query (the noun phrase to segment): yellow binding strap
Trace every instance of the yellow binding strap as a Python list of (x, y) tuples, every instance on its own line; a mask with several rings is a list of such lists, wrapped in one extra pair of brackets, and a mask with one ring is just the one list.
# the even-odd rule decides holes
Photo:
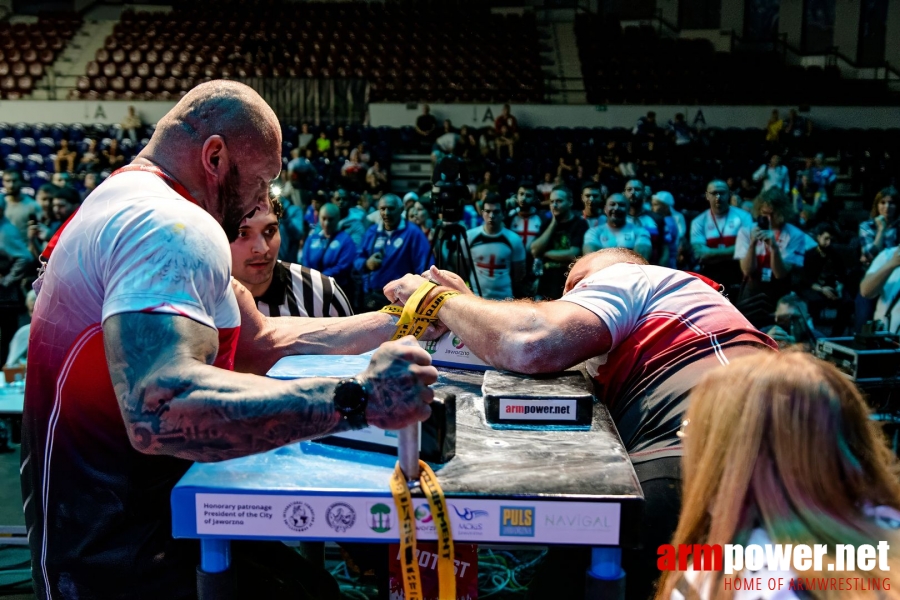
[(419, 306), (427, 295), (436, 285), (431, 282), (425, 282), (413, 294), (402, 308), (394, 305), (386, 306), (378, 311), (401, 316), (397, 324), (397, 329), (390, 340), (396, 340), (408, 335), (412, 335), (418, 339), (422, 337), (429, 326), (437, 321), (437, 314), (447, 299), (460, 294), (455, 291), (446, 291), (437, 296), (423, 309), (419, 311)]
[[(438, 562), (439, 600), (456, 600), (456, 585), (454, 549), (447, 505), (444, 495), (434, 472), (425, 462), (420, 460), (420, 485), (427, 498), (432, 516), (436, 524), (438, 539)], [(398, 462), (392, 475), (390, 485), (395, 504), (398, 511), (400, 527), (401, 565), (406, 600), (422, 600), (423, 596), (416, 547), (416, 537), (415, 520), (410, 492), (404, 475)]]

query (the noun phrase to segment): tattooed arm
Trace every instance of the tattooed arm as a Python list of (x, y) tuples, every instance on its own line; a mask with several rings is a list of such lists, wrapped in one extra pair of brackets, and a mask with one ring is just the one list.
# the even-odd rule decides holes
[[(331, 400), (337, 380), (321, 378), (281, 381), (227, 371), (211, 366), (218, 349), (217, 331), (177, 314), (123, 313), (108, 318), (103, 325), (104, 343), (110, 373), (131, 444), (142, 453), (174, 456), (200, 462), (224, 460), (264, 451), (289, 443), (333, 432), (344, 426)], [(430, 356), (413, 341), (406, 339), (385, 344), (375, 353), (367, 370), (358, 377), (369, 390), (369, 403), (366, 415), (370, 424), (391, 430), (428, 418), (433, 392), (427, 386), (437, 380), (437, 372), (430, 364)]]

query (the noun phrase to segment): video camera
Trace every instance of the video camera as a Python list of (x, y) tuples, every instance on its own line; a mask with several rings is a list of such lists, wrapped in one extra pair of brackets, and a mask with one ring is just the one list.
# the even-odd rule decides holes
[(436, 211), (442, 222), (447, 223), (457, 223), (462, 221), (465, 203), (471, 196), (466, 182), (466, 171), (465, 164), (458, 158), (451, 155), (442, 159), (436, 164), (432, 174), (432, 187), (431, 198)]

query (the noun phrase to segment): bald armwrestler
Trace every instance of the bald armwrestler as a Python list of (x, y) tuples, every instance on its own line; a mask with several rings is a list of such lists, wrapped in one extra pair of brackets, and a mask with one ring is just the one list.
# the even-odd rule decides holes
[[(171, 538), (170, 491), (193, 461), (215, 461), (243, 456), (362, 424), (361, 417), (383, 428), (397, 428), (428, 418), (436, 373), (427, 354), (410, 339), (383, 345), (357, 379), (342, 382), (321, 378), (284, 382), (232, 371), (233, 367), (261, 375), (284, 353), (357, 351), (373, 348), (394, 330), (386, 316), (270, 321), (259, 314), (248, 291), (232, 282), (229, 242), (235, 239), (242, 219), (268, 207), (269, 182), (281, 171), (279, 124), (273, 112), (252, 89), (236, 82), (214, 81), (196, 86), (160, 121), (149, 144), (134, 161), (95, 189), (59, 236), (40, 286), (32, 324), (23, 422), (22, 485), (35, 591), (38, 598), (194, 599), (199, 543)], [(239, 597), (339, 598), (337, 584), (322, 570), (298, 564), (296, 553), (279, 544), (256, 543), (249, 553), (238, 544), (232, 549)]]
[[(464, 293), (447, 300), (439, 314), (440, 321), (457, 335), (475, 354), (496, 368), (530, 374), (560, 371), (584, 362), (597, 396), (609, 408), (642, 485), (646, 500), (642, 529), (642, 550), (626, 552), (622, 562), (627, 574), (627, 598), (647, 599), (658, 576), (656, 569), (657, 547), (670, 540), (679, 516), (680, 459), (682, 447), (678, 433), (685, 411), (688, 394), (706, 370), (743, 354), (777, 347), (769, 338), (755, 329), (714, 287), (691, 274), (649, 264), (639, 253), (617, 248), (597, 251), (578, 260), (568, 274), (562, 299), (540, 303), (528, 301), (501, 302), (485, 300), (471, 294), (457, 275), (435, 269), (426, 274), (439, 284), (424, 301), (450, 288)], [(561, 585), (583, 586), (587, 555), (579, 553), (547, 568), (554, 576), (538, 579), (532, 587), (533, 597), (584, 597), (580, 588), (561, 593)], [(384, 286), (387, 297), (404, 302), (425, 280), (420, 276), (408, 275)]]

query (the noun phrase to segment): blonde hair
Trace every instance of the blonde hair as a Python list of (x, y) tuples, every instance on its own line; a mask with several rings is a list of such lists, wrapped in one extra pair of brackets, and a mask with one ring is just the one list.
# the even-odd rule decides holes
[[(677, 549), (680, 544), (718, 544), (745, 543), (755, 527), (764, 528), (773, 543), (828, 544), (831, 558), (836, 544), (868, 544), (886, 539), (891, 544), (900, 544), (898, 532), (881, 528), (863, 512), (864, 507), (888, 506), (900, 510), (900, 484), (896, 460), (877, 425), (869, 419), (869, 410), (853, 384), (834, 367), (807, 354), (791, 351), (780, 353), (762, 352), (738, 359), (707, 374), (691, 394), (684, 440), (684, 489), (681, 515), (672, 543)], [(669, 599), (683, 572), (666, 572), (660, 582), (657, 598)], [(725, 590), (722, 573), (711, 573), (710, 597), (719, 600), (733, 598), (733, 590)], [(873, 592), (810, 592), (814, 598), (861, 597)], [(841, 574), (845, 576), (889, 577), (891, 572), (874, 571)], [(896, 547), (888, 560), (893, 571), (900, 568)], [(896, 586), (882, 592), (882, 598), (900, 598)], [(797, 576), (814, 577), (809, 570)]]

